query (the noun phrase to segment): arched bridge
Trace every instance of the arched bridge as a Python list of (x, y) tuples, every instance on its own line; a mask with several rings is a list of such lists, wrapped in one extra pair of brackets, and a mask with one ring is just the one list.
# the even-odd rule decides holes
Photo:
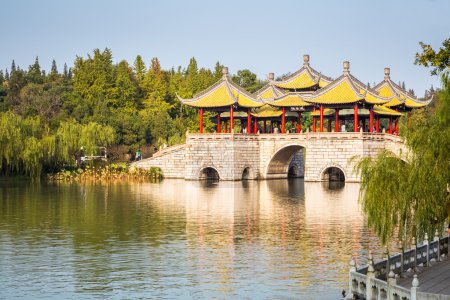
[(260, 134), (256, 135), (240, 134), (188, 134), (186, 144), (169, 147), (154, 154), (153, 158), (145, 159), (132, 164), (139, 168), (161, 167), (165, 178), (182, 178), (190, 180), (195, 180), (207, 177), (227, 180), (285, 178), (289, 175), (298, 176), (304, 176), (305, 181), (322, 181), (339, 174), (344, 177), (346, 182), (359, 181), (359, 177), (353, 171), (354, 163), (349, 160), (355, 156), (374, 156), (381, 149), (388, 149), (398, 154), (405, 153), (406, 149), (398, 136), (382, 133), (345, 132), (315, 133), (310, 132), (298, 134)]

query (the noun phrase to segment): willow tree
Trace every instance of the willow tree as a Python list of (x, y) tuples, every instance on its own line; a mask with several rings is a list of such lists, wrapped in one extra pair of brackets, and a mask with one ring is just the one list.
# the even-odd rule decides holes
[(439, 95), (437, 107), (415, 112), (412, 114), (409, 127), (405, 126), (403, 139), (408, 149), (407, 153), (397, 155), (388, 151), (383, 151), (373, 158), (369, 157), (361, 159), (356, 165), (356, 169), (361, 175), (361, 190), (360, 199), (363, 209), (367, 214), (369, 224), (380, 237), (383, 245), (396, 236), (405, 246), (410, 242), (412, 237), (423, 239), (425, 232), (431, 237), (436, 229), (441, 230), (449, 214), (450, 201), (447, 192), (447, 184), (450, 180), (450, 119), (447, 114), (450, 108), (450, 85), (448, 76), (444, 74), (442, 78), (443, 88)]

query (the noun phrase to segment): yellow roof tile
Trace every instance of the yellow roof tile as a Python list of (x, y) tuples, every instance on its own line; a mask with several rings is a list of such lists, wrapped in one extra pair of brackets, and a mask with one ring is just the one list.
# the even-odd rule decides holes
[(274, 84), (275, 86), (286, 89), (299, 89), (308, 88), (316, 85), (317, 81), (306, 71), (306, 69), (302, 69), (304, 70), (297, 75), (287, 79), (279, 82), (275, 81)]
[(270, 102), (268, 102), (269, 105), (279, 107), (297, 107), (312, 106), (312, 104), (307, 102), (298, 94), (293, 93), (289, 93), (289, 94), (284, 95)]
[(361, 100), (365, 97), (358, 93), (352, 86), (347, 77), (341, 77), (334, 86), (328, 85), (324, 90), (320, 90), (314, 94), (309, 98), (305, 100), (312, 103), (323, 104), (340, 104), (353, 103)]

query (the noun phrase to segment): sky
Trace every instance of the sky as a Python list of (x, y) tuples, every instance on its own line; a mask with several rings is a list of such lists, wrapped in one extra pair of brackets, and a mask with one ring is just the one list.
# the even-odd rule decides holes
[(288, 1), (284, 0), (260, 1), (203, 1), (85, 0), (72, 1), (50, 0), (0, 0), (1, 27), (0, 32), (0, 69), (10, 69), (12, 59), (22, 68), (28, 68), (38, 55), (41, 66), (48, 71), (54, 58), (61, 72), (64, 63), (72, 66), (76, 55), (85, 57), (95, 49), (111, 48), (116, 63), (124, 59), (131, 63), (140, 54), (148, 65), (152, 57), (158, 57), (163, 68), (186, 67), (191, 57), (195, 57), (200, 67), (213, 68), (217, 61), (228, 67), (231, 73), (247, 68), (264, 80), (267, 73), (272, 72), (277, 76), (298, 70), (303, 63), (303, 54), (309, 54), (311, 66), (325, 75), (336, 78), (342, 74), (342, 61), (349, 60), (351, 73), (363, 82), (372, 84), (382, 81), (384, 67), (390, 67), (393, 81), (404, 81), (407, 89), (414, 89), (417, 96), (423, 96), (425, 90), (439, 85), (439, 78), (430, 76), (430, 70), (414, 64), (415, 53), (421, 50), (419, 40), (438, 48), (446, 38), (450, 38), (449, 0), (382, 0)]

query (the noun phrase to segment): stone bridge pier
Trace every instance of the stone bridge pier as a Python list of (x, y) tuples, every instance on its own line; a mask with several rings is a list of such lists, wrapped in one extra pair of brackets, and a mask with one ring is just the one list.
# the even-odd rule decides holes
[(189, 180), (196, 180), (206, 178), (217, 178), (221, 180), (264, 179), (295, 177), (304, 177), (305, 181), (322, 181), (335, 178), (351, 182), (359, 181), (358, 175), (354, 173), (354, 163), (350, 159), (355, 156), (365, 157), (375, 155), (381, 149), (388, 149), (398, 154), (407, 152), (399, 137), (383, 133), (323, 132), (317, 133), (283, 134), (260, 134), (256, 135), (240, 134), (188, 134), (186, 144), (170, 147), (158, 152), (151, 158), (132, 163), (136, 167), (141, 168), (160, 167), (165, 178), (183, 178)]

